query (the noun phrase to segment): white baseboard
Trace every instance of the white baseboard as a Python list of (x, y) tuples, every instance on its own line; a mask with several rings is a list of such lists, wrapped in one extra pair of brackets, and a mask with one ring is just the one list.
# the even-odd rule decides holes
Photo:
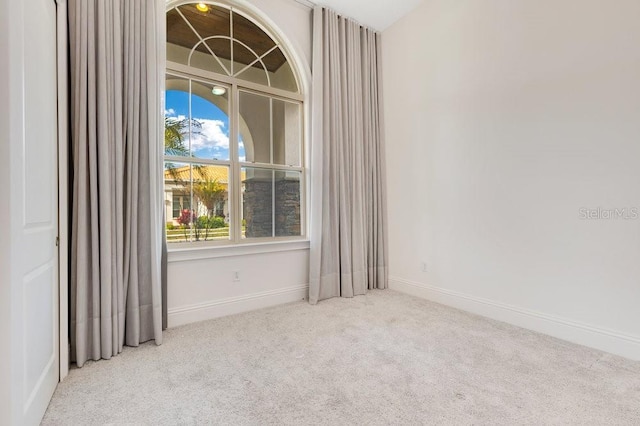
[(168, 309), (168, 328), (200, 321), (212, 319), (259, 309), (302, 300), (308, 298), (308, 284), (301, 285), (229, 298), (215, 300), (197, 304), (172, 308)]
[(578, 344), (594, 348), (635, 360), (640, 360), (640, 337), (571, 320), (515, 306), (489, 300), (421, 283), (390, 276), (389, 285), (391, 289), (463, 310), (549, 335)]

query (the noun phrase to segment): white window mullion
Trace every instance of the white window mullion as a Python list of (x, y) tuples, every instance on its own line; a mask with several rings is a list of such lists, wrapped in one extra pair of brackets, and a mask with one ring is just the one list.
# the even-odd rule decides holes
[[(192, 222), (193, 218), (193, 213), (195, 210), (196, 203), (194, 199), (193, 188), (193, 163), (188, 160), (189, 168), (189, 220), (189, 241), (191, 242), (195, 241), (195, 236), (194, 232), (195, 224)], [(188, 87), (189, 91), (188, 96), (188, 138), (189, 136), (188, 145), (188, 159), (191, 159), (192, 145), (192, 80), (189, 79)]]
[(271, 166), (274, 163), (273, 148), (273, 98), (269, 98), (269, 115), (270, 137), (270, 142), (269, 140), (270, 148), (270, 162)]
[(276, 200), (275, 181), (275, 170), (271, 169), (272, 177), (272, 237), (276, 238), (275, 237), (276, 235), (275, 226), (276, 221), (275, 212), (276, 211), (275, 204)]
[(235, 59), (234, 54), (234, 30), (233, 17), (234, 11), (232, 7), (229, 14), (230, 18), (230, 45), (231, 43), (230, 50), (231, 55), (230, 62), (230, 67), (231, 71), (230, 76), (234, 76), (235, 75), (234, 70), (234, 63)]
[(306, 124), (303, 104), (299, 104), (299, 118), (300, 122), (299, 131), (299, 163), (303, 168), (300, 169), (300, 215), (301, 224), (300, 231), (301, 236), (306, 236), (308, 232), (307, 222), (308, 218), (307, 211), (307, 180), (308, 166), (306, 160), (307, 153), (304, 141), (304, 131)]
[(189, 226), (189, 242), (195, 241), (194, 227), (196, 226), (192, 223), (194, 207), (195, 202), (193, 195), (193, 164), (189, 164), (189, 201), (190, 199), (189, 206), (189, 217), (190, 221)]
[(273, 164), (257, 162), (240, 162), (241, 167), (255, 167), (259, 168), (268, 169), (272, 168), (276, 170), (285, 171), (295, 171), (302, 172), (304, 167)]
[(232, 201), (230, 212), (232, 228), (231, 240), (236, 243), (241, 241), (242, 233), (242, 192), (241, 171), (238, 159), (239, 155), (239, 94), (237, 85), (233, 83), (230, 97), (229, 106), (231, 125), (230, 146), (231, 172), (229, 196)]
[(187, 78), (191, 76), (202, 79), (213, 80), (228, 84), (232, 84), (237, 83), (240, 87), (262, 94), (273, 96), (274, 98), (289, 101), (298, 101), (303, 102), (305, 98), (303, 94), (266, 86), (262, 84), (252, 82), (247, 80), (243, 80), (210, 71), (203, 70), (198, 68), (194, 68), (183, 64), (167, 61), (167, 68), (171, 74), (177, 77), (183, 77)]
[(197, 157), (181, 156), (177, 156), (165, 155), (164, 157), (165, 161), (175, 162), (182, 163), (193, 161), (195, 161), (199, 164), (213, 165), (228, 166), (230, 165), (230, 161), (224, 160), (220, 160), (201, 158)]
[[(274, 151), (273, 147), (274, 143), (274, 136), (273, 113), (273, 98), (269, 97), (269, 118), (270, 138), (269, 142), (270, 146), (270, 164), (273, 165), (274, 161)], [(271, 195), (272, 199), (272, 237), (275, 237), (275, 209), (276, 196), (275, 187), (275, 170), (271, 168), (272, 185), (271, 189), (272, 193)]]

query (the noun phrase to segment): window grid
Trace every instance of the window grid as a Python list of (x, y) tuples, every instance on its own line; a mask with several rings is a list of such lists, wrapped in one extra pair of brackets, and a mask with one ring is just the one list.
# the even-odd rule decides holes
[[(275, 45), (259, 56), (249, 46), (234, 38), (233, 16), (236, 11), (230, 8), (230, 38), (231, 60), (229, 65), (230, 71), (205, 41), (214, 37), (202, 38), (181, 11), (176, 7), (177, 11), (197, 36), (200, 41), (190, 51), (188, 65), (167, 61), (167, 76), (189, 79), (189, 135), (188, 139), (189, 153), (193, 155), (192, 101), (193, 85), (194, 80), (210, 85), (226, 85), (230, 89), (228, 98), (229, 106), (227, 113), (229, 120), (229, 161), (214, 159), (165, 155), (165, 161), (175, 161), (190, 165), (190, 197), (189, 204), (193, 209), (194, 200), (193, 181), (193, 167), (198, 164), (224, 166), (228, 167), (228, 180), (227, 185), (230, 233), (228, 243), (236, 244), (244, 241), (267, 240), (292, 240), (304, 238), (306, 216), (305, 201), (306, 175), (304, 165), (304, 134), (303, 97), (299, 92), (291, 92), (276, 87), (272, 87), (270, 77), (263, 59), (279, 48), (286, 55), (280, 44), (274, 40)], [(240, 161), (239, 152), (240, 130), (240, 91), (269, 97), (269, 163), (253, 161)], [(242, 233), (242, 224), (244, 216), (242, 170), (269, 170), (271, 177), (271, 238), (258, 237), (254, 238), (245, 238)], [(297, 165), (274, 164), (274, 100), (280, 100), (297, 105), (298, 132)], [(276, 175), (277, 171), (286, 172), (281, 175), (286, 177), (287, 172), (295, 172), (298, 178), (299, 194), (299, 235), (287, 237), (277, 237), (276, 224)], [(227, 75), (190, 66), (193, 54), (199, 44), (203, 44), (220, 65)], [(239, 42), (257, 57), (252, 63), (242, 66), (235, 73), (234, 52), (234, 42)], [(259, 61), (267, 76), (267, 86), (259, 84), (237, 77), (251, 69)], [(247, 149), (245, 145), (245, 160), (247, 160)], [(282, 149), (287, 149), (286, 142)]]

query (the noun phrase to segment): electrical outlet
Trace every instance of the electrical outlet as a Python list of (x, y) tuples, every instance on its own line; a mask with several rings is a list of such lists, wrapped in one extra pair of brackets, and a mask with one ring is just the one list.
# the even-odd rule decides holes
[(233, 282), (239, 282), (240, 280), (239, 271), (234, 271), (233, 274)]
[(421, 271), (423, 272), (427, 272), (427, 262), (423, 262), (425, 261), (421, 262)]

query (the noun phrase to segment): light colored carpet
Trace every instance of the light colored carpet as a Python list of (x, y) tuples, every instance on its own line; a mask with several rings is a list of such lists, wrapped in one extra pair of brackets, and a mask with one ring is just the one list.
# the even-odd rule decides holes
[(640, 425), (640, 363), (634, 362), (388, 290), (377, 291), (352, 299), (333, 299), (314, 306), (301, 302), (167, 330), (163, 346), (148, 344), (136, 349), (128, 348), (113, 360), (96, 362), (74, 370), (58, 388), (44, 419), (44, 424), (94, 424), (117, 423), (168, 424), (368, 424), (493, 424), (516, 425), (523, 424)]

